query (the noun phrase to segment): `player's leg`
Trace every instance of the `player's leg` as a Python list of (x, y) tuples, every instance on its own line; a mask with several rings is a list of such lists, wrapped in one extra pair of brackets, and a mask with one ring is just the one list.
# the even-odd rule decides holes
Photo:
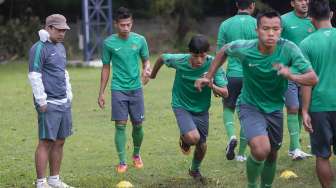
[(200, 135), (194, 122), (191, 113), (181, 108), (173, 108), (176, 120), (180, 130), (180, 134), (179, 145), (183, 154), (187, 155), (190, 154), (191, 150), (190, 148), (192, 145), (196, 145), (199, 141), (200, 139)]
[(60, 177), (60, 170), (63, 157), (63, 149), (65, 142), (66, 138), (72, 135), (72, 119), (71, 106), (70, 102), (65, 104), (57, 107), (61, 115), (61, 120), (59, 128), (57, 134), (56, 140), (53, 144), (50, 151), (49, 168), (50, 166), (50, 175), (48, 178), (48, 184), (54, 187), (65, 187), (70, 188), (70, 186), (63, 182)]
[(48, 104), (46, 112), (38, 112), (39, 137), (39, 141), (35, 154), (35, 161), (37, 177), (36, 187), (47, 187), (48, 185), (46, 177), (46, 169), (50, 156), (50, 152), (53, 144), (56, 139), (57, 133), (58, 128), (61, 120), (59, 113), (54, 110), (53, 110), (55, 105), (51, 104)]
[(118, 173), (121, 173), (126, 172), (127, 168), (126, 159), (126, 153), (125, 149), (126, 145), (126, 126), (128, 118), (128, 113), (129, 115), (128, 109), (129, 101), (128, 92), (112, 90), (111, 95), (112, 116), (111, 120), (116, 122), (115, 123), (115, 136), (114, 138), (115, 144), (119, 159), (119, 163), (116, 169)]
[(336, 119), (336, 112), (310, 112), (312, 126), (314, 131), (310, 133), (312, 152), (316, 157), (316, 172), (320, 182), (321, 186), (327, 188), (331, 187), (334, 179), (334, 173), (331, 166), (329, 159), (331, 155), (331, 147), (334, 143), (334, 138), (336, 131), (335, 129), (336, 127), (335, 123)]
[(290, 143), (289, 150), (288, 154), (292, 157), (293, 160), (299, 160), (309, 156), (309, 155), (305, 153), (301, 150), (300, 137), (300, 131), (299, 114), (298, 116), (299, 108), (299, 88), (297, 84), (291, 81), (289, 81), (288, 86), (288, 88), (285, 94), (285, 101), (287, 112), (287, 125), (290, 137)]
[[(226, 157), (229, 161), (235, 158), (235, 148), (237, 145), (237, 138), (235, 134), (235, 128), (234, 115), (237, 99), (240, 94), (242, 86), (242, 78), (233, 77), (229, 77), (228, 79), (228, 83), (227, 87), (229, 92), (229, 96), (227, 98), (223, 99), (223, 118), (224, 126), (226, 130), (228, 141), (228, 143), (226, 147)], [(244, 153), (243, 151), (240, 152)]]
[(144, 108), (144, 103), (143, 90), (139, 89), (132, 92), (130, 100), (129, 107), (130, 118), (133, 126), (132, 131), (133, 145), (134, 147), (132, 159), (133, 159), (133, 165), (138, 169), (143, 167), (143, 162), (140, 155), (140, 150), (144, 135), (143, 124), (145, 111)]
[(202, 112), (204, 113), (193, 114), (192, 118), (197, 127), (200, 137), (199, 141), (196, 145), (192, 162), (191, 169), (190, 167), (189, 173), (192, 177), (197, 178), (202, 177), (201, 173), (200, 172), (200, 167), (206, 153), (207, 147), (206, 141), (208, 133), (209, 121), (209, 113), (207, 112)]
[(263, 169), (264, 163), (271, 151), (271, 146), (268, 135), (267, 130), (267, 124), (265, 119), (262, 113), (258, 111), (255, 107), (248, 105), (240, 105), (238, 109), (240, 122), (245, 134), (248, 141), (250, 147), (251, 153), (248, 157), (246, 163), (246, 167), (248, 183), (248, 187), (253, 188), (257, 188), (257, 181), (260, 176)]
[(271, 113), (263, 115), (265, 116), (268, 127), (267, 126), (268, 135), (271, 146), (271, 151), (269, 155), (264, 163), (264, 167), (261, 176), (261, 187), (263, 188), (272, 187), (272, 184), (275, 176), (276, 170), (277, 151), (280, 149), (282, 143), (283, 137), (283, 113), (279, 111), (276, 111)]

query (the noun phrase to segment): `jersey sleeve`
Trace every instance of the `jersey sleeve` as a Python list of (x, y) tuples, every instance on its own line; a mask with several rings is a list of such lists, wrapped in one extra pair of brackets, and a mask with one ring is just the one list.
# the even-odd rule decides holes
[(229, 56), (238, 58), (239, 60), (242, 56), (242, 50), (246, 44), (245, 43), (245, 42), (241, 40), (236, 40), (238, 41), (234, 41), (230, 43), (226, 44), (224, 48), (225, 48), (224, 52)]
[(45, 60), (45, 55), (43, 51), (44, 42), (38, 42), (30, 49), (29, 56), (29, 72), (36, 72), (41, 73), (42, 67)]
[(216, 86), (223, 87), (227, 85), (228, 83), (224, 69), (221, 66), (216, 72), (214, 78), (214, 82)]
[(44, 44), (45, 43), (39, 42), (38, 41), (31, 49), (29, 55), (29, 70), (28, 77), (30, 84), (31, 84), (34, 98), (37, 104), (40, 106), (46, 105), (47, 103), (46, 98), (47, 100), (47, 95), (45, 92), (44, 86), (42, 80), (42, 67), (45, 60), (45, 56), (43, 48)]
[(162, 54), (163, 63), (164, 63), (167, 67), (176, 69), (178, 68), (178, 64), (180, 61), (182, 57), (183, 59), (183, 55), (179, 54)]
[(104, 41), (103, 44), (102, 55), (101, 59), (103, 64), (110, 64), (112, 55), (112, 53), (110, 49), (107, 44), (107, 41)]
[(290, 71), (294, 74), (302, 74), (308, 71), (312, 68), (311, 65), (311, 64), (308, 60), (303, 54), (299, 47), (292, 42), (288, 42), (287, 47), (288, 54), (290, 54), (290, 62), (291, 60)]
[(217, 46), (216, 51), (218, 51), (223, 47), (226, 42), (225, 35), (225, 26), (223, 22), (220, 26), (218, 33), (217, 40)]
[(149, 58), (149, 52), (147, 43), (145, 38), (143, 37), (141, 41), (142, 45), (141, 43), (140, 55), (142, 60), (148, 60)]

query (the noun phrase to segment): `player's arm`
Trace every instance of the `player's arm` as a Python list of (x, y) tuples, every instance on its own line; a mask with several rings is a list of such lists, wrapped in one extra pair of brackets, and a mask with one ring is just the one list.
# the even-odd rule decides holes
[(150, 76), (151, 79), (155, 79), (157, 74), (164, 63), (164, 61), (162, 57), (162, 55), (160, 55), (156, 61)]
[(110, 64), (103, 64), (103, 66), (101, 72), (100, 89), (99, 91), (98, 104), (100, 108), (104, 108), (105, 102), (105, 90), (109, 79), (110, 71)]
[(223, 68), (221, 66), (217, 71), (214, 77), (213, 82), (214, 83), (210, 83), (209, 86), (213, 91), (215, 97), (219, 97), (220, 96), (225, 98), (228, 97), (228, 91), (227, 86), (228, 82), (226, 76), (226, 75)]
[(228, 90), (226, 86), (220, 87), (214, 84), (213, 84), (210, 86), (212, 89), (215, 97), (219, 97), (220, 96), (225, 98), (228, 97), (229, 93), (228, 94)]
[(302, 95), (302, 113), (303, 123), (306, 130), (307, 131), (311, 133), (313, 132), (312, 126), (311, 124), (311, 120), (310, 116), (308, 112), (310, 104), (311, 98), (312, 87), (310, 86), (303, 86), (301, 87)]
[(146, 39), (144, 38), (142, 38), (141, 42), (142, 44), (140, 50), (140, 56), (142, 60), (142, 72), (141, 79), (142, 77), (142, 82), (144, 85), (148, 83), (150, 75), (152, 70), (151, 69), (149, 58), (149, 51)]
[(311, 86), (315, 85), (318, 81), (318, 78), (314, 70), (313, 69), (309, 69), (308, 71), (303, 74), (296, 74), (290, 73), (290, 74), (288, 78), (293, 81), (302, 85), (307, 86)]
[(100, 108), (104, 108), (105, 102), (105, 95), (104, 95), (107, 84), (109, 79), (110, 73), (110, 69), (111, 55), (112, 55), (106, 43), (104, 41), (103, 45), (102, 56), (102, 61), (103, 65), (101, 71), (101, 76), (99, 93), (98, 100), (98, 104)]
[(315, 72), (312, 68), (310, 63), (304, 55), (305, 52), (302, 52), (298, 46), (291, 42), (287, 42), (286, 45), (288, 46), (284, 49), (288, 51), (287, 55), (288, 54), (292, 63), (291, 67), (287, 67), (282, 64), (276, 64), (275, 67), (278, 71), (278, 74), (283, 76), (288, 79), (293, 81), (301, 85), (311, 86), (315, 85), (318, 81), (318, 78)]
[(216, 54), (215, 58), (212, 63), (208, 72), (204, 77), (200, 78), (195, 81), (195, 86), (200, 92), (204, 86), (211, 84), (211, 81), (214, 76), (214, 75), (219, 68), (220, 67), (224, 64), (227, 58), (227, 56), (226, 51), (229, 46), (230, 45), (224, 45), (224, 47)]
[(28, 78), (31, 85), (33, 94), (35, 101), (37, 104), (40, 111), (41, 112), (45, 112), (47, 108), (47, 103), (46, 98), (47, 100), (47, 94), (45, 93), (45, 89), (42, 80), (42, 68), (44, 59), (43, 48), (43, 43), (41, 42), (35, 45), (35, 46), (31, 48), (29, 56), (29, 69)]
[(143, 59), (142, 62), (142, 82), (145, 86), (148, 82), (151, 74), (152, 69), (151, 71), (151, 68), (149, 59)]
[(294, 74), (290, 69), (290, 67), (285, 66), (282, 64), (275, 64), (274, 66), (277, 70), (278, 71), (278, 75), (281, 75), (289, 80), (293, 81), (301, 85), (307, 86), (311, 86), (315, 85), (318, 81), (318, 78), (314, 70), (310, 68), (304, 73), (302, 74)]

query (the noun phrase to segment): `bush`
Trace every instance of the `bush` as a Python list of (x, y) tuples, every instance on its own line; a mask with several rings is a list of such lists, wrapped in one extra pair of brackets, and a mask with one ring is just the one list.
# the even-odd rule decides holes
[(4, 25), (0, 25), (0, 60), (21, 58), (22, 57), (28, 57), (29, 50), (33, 43), (34, 43), (38, 40), (38, 36), (37, 32), (41, 27), (40, 21), (38, 17), (30, 17), (25, 20), (15, 19), (10, 20)]

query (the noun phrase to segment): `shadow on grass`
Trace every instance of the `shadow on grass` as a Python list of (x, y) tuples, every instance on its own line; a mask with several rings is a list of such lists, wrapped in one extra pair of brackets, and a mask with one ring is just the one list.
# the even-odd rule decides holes
[(179, 177), (170, 177), (172, 178), (168, 178), (160, 180), (160, 182), (155, 182), (150, 185), (147, 185), (143, 187), (164, 188), (168, 188), (175, 187), (173, 188), (179, 187), (177, 188), (188, 187), (192, 187), (196, 188), (201, 187), (222, 187), (224, 186), (220, 181), (213, 178), (202, 177), (202, 178), (195, 179), (188, 177), (183, 178)]

